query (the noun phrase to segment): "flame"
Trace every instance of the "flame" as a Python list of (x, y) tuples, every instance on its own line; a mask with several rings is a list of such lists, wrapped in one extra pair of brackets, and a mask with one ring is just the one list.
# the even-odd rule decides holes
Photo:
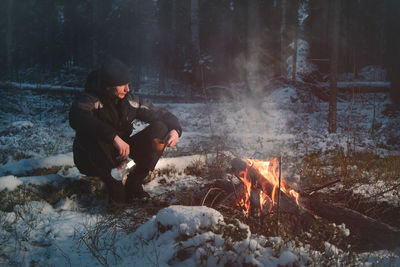
[(248, 168), (246, 168), (245, 171), (241, 171), (239, 174), (239, 178), (241, 179), (244, 185), (244, 187), (245, 197), (240, 200), (240, 206), (245, 207), (246, 213), (247, 214), (249, 214), (250, 208), (250, 204), (251, 186), (251, 182), (248, 178)]
[[(260, 205), (261, 211), (268, 201), (269, 205), (269, 211), (271, 211), (273, 206), (277, 203), (278, 198), (279, 182), (279, 162), (277, 158), (273, 158), (272, 160), (266, 161), (262, 161), (255, 159), (246, 159), (247, 166), (245, 171), (240, 172), (239, 177), (243, 183), (244, 189), (244, 197), (240, 201), (240, 205), (245, 207), (246, 213), (248, 217), (249, 214), (251, 203), (250, 199), (252, 191), (252, 187), (256, 188), (261, 186), (262, 190), (260, 190), (259, 195)], [(292, 189), (288, 188), (286, 184), (285, 179), (281, 176), (280, 191), (291, 197), (296, 201), (297, 205), (299, 205), (299, 193)], [(252, 168), (257, 171), (260, 176), (264, 179), (259, 186), (256, 181), (252, 183), (251, 178), (249, 174), (249, 168)]]

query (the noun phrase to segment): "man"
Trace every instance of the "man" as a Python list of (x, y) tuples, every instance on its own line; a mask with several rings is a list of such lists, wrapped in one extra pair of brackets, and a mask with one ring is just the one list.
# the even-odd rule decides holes
[[(127, 66), (119, 60), (111, 57), (106, 59), (101, 68), (90, 73), (87, 79), (84, 92), (78, 95), (71, 107), (69, 117), (70, 125), (76, 132), (73, 146), (74, 162), (81, 173), (91, 176), (100, 176), (106, 184), (112, 200), (120, 202), (123, 198), (128, 203), (136, 198), (149, 197), (148, 193), (143, 190), (142, 184), (149, 171), (153, 170), (163, 151), (164, 146), (172, 147), (176, 145), (182, 133), (182, 129), (178, 120), (175, 116), (166, 110), (143, 102), (139, 97), (129, 94), (130, 90), (129, 86), (130, 76)], [(125, 194), (121, 194), (122, 183), (111, 177), (111, 169), (120, 165), (122, 161), (128, 157), (132, 158), (136, 164), (135, 168), (128, 176), (125, 186)], [(133, 123), (136, 119), (150, 124), (145, 129), (132, 136)]]

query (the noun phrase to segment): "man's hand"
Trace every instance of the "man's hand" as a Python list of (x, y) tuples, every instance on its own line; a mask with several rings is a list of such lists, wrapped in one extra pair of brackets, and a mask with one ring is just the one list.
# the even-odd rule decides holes
[(119, 153), (119, 159), (124, 159), (128, 158), (130, 151), (130, 146), (123, 140), (117, 135), (116, 135), (113, 142), (114, 147), (116, 147)]
[(171, 130), (167, 135), (164, 140), (164, 143), (169, 147), (173, 147), (177, 144), (179, 139), (179, 135), (177, 131), (175, 130)]

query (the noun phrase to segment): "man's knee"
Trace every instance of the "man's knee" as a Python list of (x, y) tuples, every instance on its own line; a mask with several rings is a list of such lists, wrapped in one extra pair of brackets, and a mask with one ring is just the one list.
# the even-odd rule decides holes
[(165, 123), (164, 123), (160, 121), (155, 121), (150, 124), (151, 131), (152, 133), (152, 137), (155, 138), (164, 139), (168, 132), (168, 128)]

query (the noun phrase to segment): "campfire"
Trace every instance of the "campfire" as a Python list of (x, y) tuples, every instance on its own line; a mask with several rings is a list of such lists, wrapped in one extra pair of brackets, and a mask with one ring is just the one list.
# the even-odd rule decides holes
[(343, 223), (349, 228), (354, 240), (353, 247), (357, 247), (361, 251), (367, 247), (382, 248), (392, 248), (397, 247), (400, 241), (400, 230), (375, 219), (366, 216), (354, 210), (339, 204), (327, 202), (320, 194), (314, 194), (320, 190), (341, 181), (337, 180), (315, 188), (308, 192), (293, 190), (282, 175), (280, 161), (276, 158), (269, 160), (246, 159), (234, 158), (231, 162), (231, 172), (242, 182), (239, 187), (232, 182), (221, 180), (208, 190), (201, 202), (201, 205), (229, 210), (237, 210), (244, 211), (249, 222), (254, 221), (257, 226), (269, 221), (277, 219), (277, 232), (279, 232), (280, 216), (282, 221), (291, 222), (295, 221), (296, 227), (303, 227), (306, 231), (314, 224), (324, 224), (328, 221), (333, 222), (339, 225)]
[(294, 190), (289, 188), (285, 180), (281, 174), (280, 162), (276, 157), (271, 160), (263, 161), (255, 159), (245, 159), (246, 166), (245, 170), (239, 171), (236, 176), (243, 182), (243, 192), (239, 198), (238, 206), (245, 208), (247, 217), (251, 214), (254, 215), (259, 216), (264, 213), (269, 213), (273, 212), (273, 208), (275, 207), (279, 208), (280, 196), (281, 193), (285, 194), (299, 205), (299, 193)]
[(241, 180), (243, 185), (236, 197), (238, 206), (245, 210), (247, 217), (261, 217), (273, 214), (278, 213), (280, 209), (287, 213), (291, 213), (301, 215), (308, 213), (300, 204), (300, 194), (295, 190), (290, 188), (281, 173), (280, 161), (276, 158), (269, 160), (263, 161), (255, 159), (243, 159), (236, 158), (231, 161), (233, 174)]

